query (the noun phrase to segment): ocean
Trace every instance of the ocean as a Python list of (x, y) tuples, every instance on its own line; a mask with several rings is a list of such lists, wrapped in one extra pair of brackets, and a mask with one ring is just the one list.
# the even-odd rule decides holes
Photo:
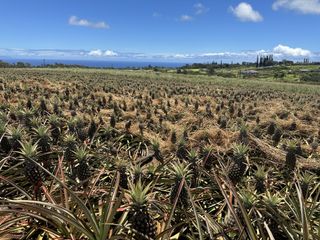
[(13, 64), (13, 63), (22, 62), (31, 64), (33, 66), (41, 66), (45, 64), (53, 64), (57, 63), (69, 65), (79, 65), (88, 67), (107, 68), (141, 68), (150, 66), (156, 67), (175, 68), (180, 67), (185, 65), (187, 63), (167, 62), (137, 61), (110, 61), (104, 60), (106, 61), (100, 60), (75, 60), (53, 59), (15, 59), (9, 58), (1, 59), (0, 60)]

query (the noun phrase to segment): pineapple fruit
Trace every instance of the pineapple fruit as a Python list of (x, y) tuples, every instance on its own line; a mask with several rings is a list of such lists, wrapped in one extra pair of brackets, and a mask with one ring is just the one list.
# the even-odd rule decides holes
[(140, 180), (134, 184), (130, 183), (130, 190), (129, 192), (131, 203), (128, 215), (128, 220), (131, 226), (133, 239), (141, 240), (146, 239), (155, 239), (157, 231), (155, 223), (148, 210), (148, 192), (150, 188), (150, 184), (146, 187), (143, 186)]

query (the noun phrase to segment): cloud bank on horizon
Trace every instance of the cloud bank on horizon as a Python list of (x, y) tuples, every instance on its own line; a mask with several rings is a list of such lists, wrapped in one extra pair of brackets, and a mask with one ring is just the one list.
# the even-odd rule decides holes
[(0, 49), (0, 56), (4, 56), (18, 58), (42, 58), (53, 59), (57, 58), (70, 59), (79, 59), (102, 60), (149, 60), (172, 61), (187, 62), (198, 61), (202, 62), (213, 61), (219, 61), (221, 60), (238, 62), (245, 61), (255, 61), (257, 56), (262, 55), (273, 54), (276, 60), (281, 60), (285, 59), (290, 60), (301, 60), (304, 58), (310, 58), (311, 60), (318, 61), (320, 60), (320, 53), (311, 51), (306, 49), (289, 47), (285, 45), (280, 44), (269, 50), (251, 50), (236, 52), (215, 52), (215, 51), (203, 53), (183, 53), (161, 54), (131, 53), (133, 52), (120, 52), (108, 49), (106, 50), (99, 49), (87, 50), (50, 50), (12, 49)]

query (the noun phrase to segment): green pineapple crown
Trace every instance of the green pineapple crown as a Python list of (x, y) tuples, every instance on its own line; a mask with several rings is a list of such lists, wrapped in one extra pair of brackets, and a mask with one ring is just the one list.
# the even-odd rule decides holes
[(267, 175), (267, 171), (265, 170), (265, 166), (257, 166), (257, 169), (255, 173), (255, 177), (262, 180), (266, 179)]
[(267, 205), (272, 208), (276, 208), (280, 205), (282, 204), (283, 200), (284, 199), (280, 197), (278, 193), (274, 194), (269, 193), (271, 192), (266, 192), (268, 193), (264, 196), (264, 200)]
[(211, 145), (205, 145), (203, 148), (203, 152), (207, 154), (208, 154), (214, 150), (214, 147)]
[(240, 132), (247, 132), (248, 128), (247, 124), (246, 126), (244, 122), (242, 122), (240, 126)]
[(160, 144), (157, 140), (153, 140), (155, 141), (152, 141), (152, 146), (154, 151), (158, 151), (160, 148)]
[(89, 154), (87, 150), (84, 146), (80, 147), (79, 147), (74, 151), (75, 157), (78, 161), (85, 161), (89, 158)]
[(235, 157), (243, 157), (248, 153), (249, 149), (250, 148), (246, 145), (242, 144), (234, 144), (233, 147), (233, 152)]
[(25, 109), (21, 110), (21, 113), (20, 114), (24, 115), (24, 117), (28, 118), (32, 118), (35, 114), (36, 110), (35, 108), (30, 108), (32, 109)]
[(13, 140), (20, 140), (22, 137), (24, 133), (24, 128), (20, 125), (16, 126), (18, 127), (10, 127), (8, 130), (9, 134)]
[(170, 171), (175, 177), (175, 179), (180, 179), (185, 178), (190, 174), (189, 165), (183, 164), (185, 163), (181, 163), (177, 162), (179, 163), (173, 163), (171, 166)]
[(34, 128), (39, 128), (37, 127), (41, 126), (42, 121), (41, 118), (33, 116), (30, 120), (31, 124), (33, 127)]
[(29, 141), (25, 142), (20, 142), (21, 146), (21, 149), (19, 153), (28, 159), (32, 159), (36, 157), (37, 157), (38, 153), (38, 143), (34, 143), (33, 145), (32, 141)]
[(148, 165), (146, 170), (147, 172), (147, 174), (155, 174), (157, 169), (157, 166), (153, 164), (149, 165)]
[(132, 165), (131, 169), (131, 173), (134, 174), (142, 174), (143, 172), (143, 171), (140, 165)]
[(67, 145), (76, 143), (76, 138), (74, 134), (66, 134), (65, 138), (64, 136), (64, 141)]
[(128, 163), (127, 161), (123, 159), (118, 156), (117, 157), (115, 161), (115, 162), (117, 169), (127, 169)]
[(81, 128), (85, 127), (86, 123), (86, 121), (85, 117), (81, 118), (80, 117), (76, 117), (75, 120), (76, 126), (77, 128)]
[(191, 149), (188, 153), (188, 157), (191, 162), (193, 162), (197, 160), (198, 156), (198, 154), (196, 150), (195, 149)]
[(302, 176), (302, 182), (306, 184), (308, 184), (312, 182), (316, 178), (314, 174), (313, 176), (313, 174), (309, 172), (305, 172)]
[(77, 122), (77, 118), (76, 117), (72, 117), (74, 118), (69, 119), (67, 123), (68, 127), (71, 128), (76, 127)]
[(6, 123), (0, 119), (0, 139), (2, 136), (6, 131)]
[(186, 145), (186, 140), (185, 142), (184, 138), (181, 138), (178, 143), (178, 146), (181, 147), (185, 147)]
[(51, 138), (49, 136), (49, 128), (44, 125), (40, 125), (39, 127), (33, 129), (37, 138), (42, 139), (47, 139)]
[(59, 117), (55, 114), (51, 114), (48, 119), (50, 124), (56, 126), (58, 125), (60, 121)]
[(287, 150), (293, 152), (297, 151), (296, 150), (296, 146), (298, 144), (294, 141), (288, 141), (287, 144)]
[(252, 208), (252, 207), (254, 204), (256, 200), (256, 199), (255, 195), (251, 192), (247, 190), (241, 190), (239, 195), (245, 208), (248, 209)]
[(134, 206), (142, 206), (148, 203), (148, 193), (150, 189), (150, 184), (146, 186), (143, 186), (142, 182), (141, 184), (141, 180), (139, 180), (134, 184), (131, 182), (129, 182), (130, 189), (129, 192), (131, 201)]
[(0, 122), (7, 122), (7, 116), (4, 112), (0, 112)]

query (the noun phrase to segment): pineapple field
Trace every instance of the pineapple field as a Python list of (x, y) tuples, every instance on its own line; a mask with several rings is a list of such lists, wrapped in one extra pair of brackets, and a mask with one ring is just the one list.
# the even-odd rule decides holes
[(31, 68), (27, 69), (0, 69), (0, 239), (83, 239), (94, 240), (117, 239), (175, 239), (226, 240), (230, 239), (297, 240), (320, 240), (320, 146), (320, 85), (254, 79), (228, 78), (179, 74), (149, 70), (62, 69)]

